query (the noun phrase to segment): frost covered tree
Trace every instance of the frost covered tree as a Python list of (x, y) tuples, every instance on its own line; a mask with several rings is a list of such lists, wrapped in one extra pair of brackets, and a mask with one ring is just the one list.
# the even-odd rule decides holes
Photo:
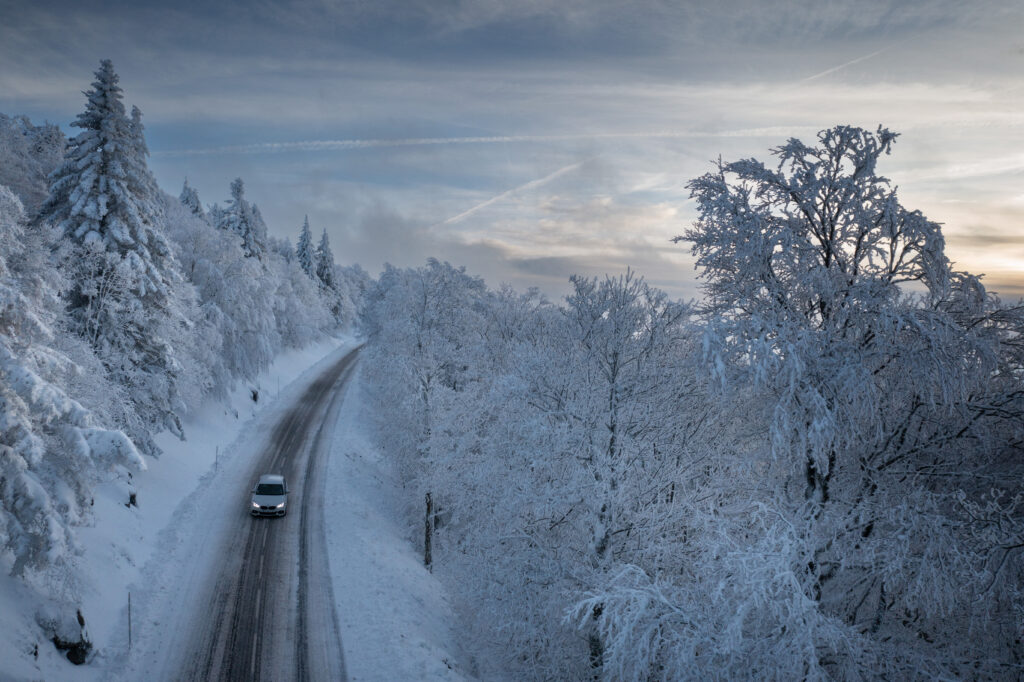
[(287, 257), (288, 242), (270, 239), (263, 260), (247, 257), (234, 233), (213, 228), (180, 202), (170, 201), (166, 209), (168, 231), (187, 280), (196, 290), (198, 310), (194, 333), (207, 339), (195, 349), (190, 362), (202, 354), (201, 364), (209, 370), (209, 392), (220, 397), (240, 378), (254, 380), (282, 348), (300, 347), (344, 324), (350, 324), (354, 315), (350, 307), (344, 320), (332, 316), (333, 298), (324, 296), (318, 285), (303, 272), (296, 259)]
[(42, 208), (40, 219), (51, 222), (76, 242), (83, 245), (97, 244), (128, 259), (141, 278), (142, 296), (151, 291), (159, 295), (166, 293), (168, 273), (172, 268), (173, 258), (158, 225), (160, 211), (155, 182), (146, 164), (146, 150), (142, 135), (140, 114), (136, 108), (131, 118), (126, 116), (118, 77), (110, 60), (104, 60), (87, 95), (87, 106), (72, 125), (83, 130), (69, 142), (64, 164), (52, 174), (49, 197)]
[(280, 257), (286, 262), (290, 262), (294, 261), (296, 257), (294, 248), (291, 243), (290, 239), (286, 237), (282, 238), (268, 237), (268, 246), (270, 251)]
[(146, 163), (146, 150), (139, 111), (126, 116), (117, 75), (110, 60), (103, 60), (87, 97), (86, 110), (71, 124), (83, 130), (69, 142), (63, 165), (51, 175), (50, 193), (36, 222), (54, 224), (74, 247), (66, 264), (71, 274), (68, 303), (73, 330), (89, 341), (114, 379), (128, 386), (144, 426), (130, 429), (131, 436), (148, 451), (154, 451), (148, 432), (150, 428), (169, 428), (180, 434), (176, 388), (178, 364), (168, 339), (176, 333), (175, 327), (187, 324), (179, 305), (176, 286), (180, 280), (177, 262), (163, 233), (160, 193)]
[(335, 287), (335, 263), (333, 254), (330, 247), (326, 229), (323, 230), (322, 236), (315, 253), (315, 272), (317, 277), (325, 288), (332, 289)]
[(206, 213), (201, 203), (197, 190), (189, 185), (187, 177), (184, 182), (182, 190), (179, 196), (179, 201), (190, 211), (199, 218), (205, 220), (206, 218)]
[(231, 198), (225, 208), (212, 217), (216, 220), (215, 225), (240, 237), (243, 250), (247, 257), (261, 258), (266, 250), (267, 229), (258, 209), (245, 198), (244, 181), (240, 178), (236, 178), (231, 184)]
[(37, 126), (33, 124), (25, 117), (9, 117), (0, 113), (0, 184), (5, 185), (21, 199), (30, 220), (48, 195), (48, 175), (61, 164), (67, 139), (57, 126), (49, 123)]
[[(806, 677), (925, 674), (930, 676), (999, 675), (1019, 664), (1020, 650), (1010, 635), (1012, 614), (1021, 612), (1019, 571), (1005, 569), (1001, 559), (1020, 550), (1013, 531), (986, 543), (979, 540), (1000, 514), (1011, 518), (1019, 507), (1022, 398), (1014, 345), (1021, 326), (1020, 311), (999, 306), (973, 277), (950, 269), (939, 225), (900, 205), (894, 187), (875, 170), (878, 160), (890, 150), (896, 134), (841, 126), (820, 132), (815, 147), (793, 139), (773, 151), (778, 163), (771, 167), (753, 159), (723, 164), (689, 184), (700, 217), (682, 239), (690, 242), (705, 284), (705, 347), (709, 366), (727, 391), (756, 390), (770, 439), (749, 453), (761, 493), (716, 530), (731, 552), (705, 555), (698, 576), (733, 576), (718, 589), (738, 590), (722, 603), (728, 613), (704, 615), (705, 623), (725, 623), (742, 613), (731, 631), (706, 631), (699, 622), (671, 615), (692, 608), (685, 590), (630, 573), (609, 593), (593, 597), (605, 606), (605, 640), (636, 646), (647, 640), (646, 675), (672, 661), (671, 670), (696, 670), (695, 661), (711, 661), (716, 670), (774, 670)], [(660, 603), (668, 620), (649, 620), (636, 610)], [(621, 663), (631, 655), (627, 649), (609, 654)], [(656, 631), (663, 635), (651, 649), (649, 636)]]
[(87, 519), (91, 485), (110, 470), (146, 468), (132, 442), (123, 433), (98, 427), (89, 411), (62, 389), (67, 374), (81, 370), (55, 346), (60, 303), (55, 294), (62, 284), (61, 277), (48, 260), (47, 233), (39, 229), (27, 230), (21, 202), (4, 186), (0, 185), (0, 425), (0, 546), (14, 555), (13, 573), (23, 576), (30, 572), (51, 576), (65, 570), (78, 547), (71, 528)]
[[(573, 276), (574, 293), (567, 298), (567, 313), (571, 335), (566, 339), (576, 351), (571, 365), (582, 369), (583, 375), (574, 377), (577, 388), (587, 390), (586, 398), (578, 403), (571, 399), (561, 406), (573, 411), (578, 423), (586, 426), (586, 451), (578, 454), (594, 478), (592, 505), (593, 511), (592, 560), (600, 563), (609, 555), (613, 538), (628, 525), (618, 493), (630, 471), (660, 441), (663, 448), (672, 448), (673, 435), (665, 427), (672, 427), (674, 414), (658, 410), (660, 406), (679, 403), (685, 383), (671, 384), (663, 381), (667, 371), (680, 356), (678, 346), (688, 338), (686, 324), (687, 307), (669, 300), (665, 294), (650, 287), (631, 271), (622, 276), (601, 281)], [(649, 401), (657, 393), (658, 402)]]
[(295, 251), (298, 262), (304, 272), (311, 278), (316, 276), (315, 260), (316, 256), (314, 251), (308, 217), (306, 215)]
[(272, 306), (268, 305), (276, 286), (259, 260), (247, 256), (234, 233), (213, 228), (179, 203), (175, 210), (168, 209), (168, 227), (186, 278), (195, 287), (202, 318), (216, 330), (216, 341), (207, 347), (217, 351), (218, 357), (210, 359), (213, 391), (218, 396), (230, 389), (238, 378), (252, 379), (269, 364), (280, 343)]
[[(794, 139), (773, 152), (780, 158), (776, 170), (752, 159), (723, 165), (689, 185), (701, 211), (699, 222), (686, 234), (706, 281), (707, 311), (717, 317), (722, 352), (750, 356), (750, 365), (771, 381), (780, 381), (786, 415), (802, 414), (773, 429), (775, 452), (788, 451), (803, 463), (807, 499), (827, 502), (839, 447), (861, 436), (865, 412), (857, 401), (875, 401), (875, 369), (890, 366), (901, 344), (897, 337), (921, 308), (902, 295), (901, 283), (922, 283), (934, 298), (947, 290), (951, 276), (939, 225), (901, 207), (887, 179), (875, 173), (878, 158), (888, 152), (896, 136), (883, 128), (876, 135), (856, 128), (838, 127), (819, 134), (820, 147), (811, 148)], [(860, 348), (870, 348), (876, 366), (862, 366)], [(806, 367), (809, 357), (832, 366)], [(827, 388), (825, 382), (835, 380), (847, 383)]]
[(142, 112), (138, 107), (133, 105), (128, 129), (129, 135), (130, 153), (125, 155), (124, 161), (128, 175), (136, 179), (142, 191), (139, 193), (152, 197), (159, 203), (155, 198), (161, 196), (162, 192), (156, 182), (155, 178), (149, 170), (146, 160), (149, 155), (149, 151), (144, 134), (145, 129), (142, 120)]
[(332, 298), (323, 296), (315, 282), (307, 276), (295, 259), (278, 258), (272, 262), (271, 273), (276, 284), (274, 295), (274, 310), (278, 334), (284, 347), (298, 348), (343, 324), (350, 323), (352, 319), (351, 310), (345, 320), (335, 317), (333, 307), (335, 303)]
[(394, 446), (403, 451), (403, 467), (417, 472), (429, 458), (429, 438), (435, 413), (435, 397), (443, 386), (455, 389), (466, 381), (463, 373), (466, 369), (458, 358), (459, 350), (464, 348), (478, 319), (475, 302), (485, 289), (482, 281), (465, 273), (464, 269), (431, 259), (425, 267), (414, 269), (401, 269), (388, 265), (367, 295), (369, 303), (363, 322), (368, 337), (378, 340), (369, 354), (398, 352), (403, 360), (389, 366), (380, 363), (380, 400), (390, 402), (401, 396), (393, 406), (408, 426), (407, 432), (392, 434), (402, 440)]
[[(423, 492), (430, 491), (439, 511), (434, 522), (435, 572), (457, 590), (475, 645), (487, 652), (487, 675), (575, 680), (595, 673), (605, 648), (590, 607), (583, 637), (565, 617), (575, 597), (583, 598), (625, 561), (659, 563), (666, 537), (682, 528), (677, 519), (689, 512), (680, 483), (696, 457), (695, 434), (709, 419), (696, 409), (680, 418), (678, 412), (693, 406), (695, 345), (685, 306), (672, 302), (632, 273), (602, 280), (573, 278), (574, 293), (562, 309), (547, 302), (535, 291), (520, 295), (508, 289), (489, 293), (473, 279), (432, 263), (417, 273), (388, 268), (367, 300), (367, 376), (388, 416), (380, 437), (397, 454), (420, 516)], [(636, 547), (652, 548), (646, 557), (637, 556)]]

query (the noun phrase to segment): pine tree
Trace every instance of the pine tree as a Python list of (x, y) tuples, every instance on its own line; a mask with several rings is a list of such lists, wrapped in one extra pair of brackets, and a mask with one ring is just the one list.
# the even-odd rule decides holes
[(314, 267), (314, 253), (312, 245), (312, 238), (307, 214), (305, 218), (296, 249), (296, 253), (297, 259), (304, 272), (311, 278), (315, 277), (316, 273)]
[(159, 206), (161, 193), (155, 178), (149, 170), (145, 159), (149, 156), (149, 150), (144, 135), (144, 126), (142, 122), (142, 113), (139, 107), (132, 105), (131, 118), (128, 128), (131, 150), (125, 157), (125, 162), (129, 177), (135, 178), (146, 196), (150, 197), (155, 205)]
[(220, 228), (236, 233), (242, 240), (243, 251), (247, 257), (262, 258), (266, 250), (266, 227), (257, 207), (246, 200), (244, 194), (244, 181), (240, 178), (236, 178), (231, 184), (231, 198), (216, 224)]
[(334, 258), (330, 247), (326, 230), (324, 230), (318, 247), (316, 253), (316, 275), (325, 287), (333, 289), (335, 285), (334, 278)]
[(262, 259), (267, 250), (268, 236), (268, 230), (266, 224), (258, 207), (255, 203), (250, 203), (251, 217), (251, 229), (246, 237), (245, 246), (246, 251), (255, 254), (258, 258)]
[(87, 97), (87, 106), (72, 125), (83, 130), (70, 141), (63, 164), (51, 177), (50, 193), (37, 221), (55, 224), (70, 244), (68, 307), (72, 329), (90, 343), (114, 380), (127, 387), (142, 425), (126, 426), (137, 443), (150, 452), (157, 451), (150, 438), (150, 430), (168, 427), (180, 434), (180, 424), (176, 415), (178, 364), (166, 339), (170, 326), (186, 323), (176, 302), (174, 287), (180, 280), (178, 266), (162, 228), (163, 216), (160, 191), (146, 163), (147, 151), (139, 109), (133, 108), (131, 117), (126, 115), (119, 80), (110, 60), (103, 60)]
[(179, 197), (180, 202), (199, 218), (206, 220), (206, 213), (202, 205), (196, 190), (188, 184), (187, 177), (184, 182), (183, 188)]
[(98, 244), (106, 251), (131, 261), (137, 271), (140, 296), (166, 297), (169, 273), (173, 270), (174, 259), (167, 241), (157, 226), (162, 214), (155, 184), (144, 157), (148, 154), (142, 134), (141, 113), (135, 108), (131, 119), (126, 116), (118, 77), (110, 60), (103, 60), (87, 97), (87, 106), (72, 125), (83, 130), (70, 141), (64, 163), (51, 177), (50, 194), (41, 211), (39, 220), (53, 223), (78, 245)]

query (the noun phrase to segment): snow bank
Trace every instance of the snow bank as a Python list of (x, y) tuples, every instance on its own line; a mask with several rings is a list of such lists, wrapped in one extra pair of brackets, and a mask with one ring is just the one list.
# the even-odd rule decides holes
[(407, 532), (399, 520), (401, 488), (390, 462), (384, 459), (366, 434), (360, 374), (356, 374), (347, 391), (335, 431), (327, 474), (325, 497), (330, 502), (325, 514), (328, 551), (347, 671), (351, 682), (407, 680), (434, 681), (464, 680), (471, 677), (457, 663), (459, 649), (449, 626), (454, 617), (439, 581), (424, 568), (422, 558), (407, 540)]

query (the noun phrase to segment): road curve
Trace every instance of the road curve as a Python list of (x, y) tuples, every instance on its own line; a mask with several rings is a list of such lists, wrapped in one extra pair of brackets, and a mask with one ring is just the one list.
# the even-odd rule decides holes
[(288, 514), (281, 518), (252, 518), (247, 514), (248, 490), (231, 491), (239, 519), (222, 550), (223, 562), (210, 594), (205, 595), (206, 617), (195, 624), (176, 680), (345, 680), (346, 674), (325, 544), (324, 511), (324, 473), (333, 430), (345, 385), (353, 369), (359, 348), (348, 353), (318, 377), (274, 428), (266, 450), (254, 457), (250, 478), (253, 484), (261, 473), (283, 473), (289, 484)]

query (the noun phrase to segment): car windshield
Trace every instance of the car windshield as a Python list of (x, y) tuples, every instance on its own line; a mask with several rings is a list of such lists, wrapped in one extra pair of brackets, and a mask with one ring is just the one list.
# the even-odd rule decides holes
[(263, 483), (257, 485), (255, 493), (259, 495), (284, 495), (285, 492), (283, 484), (275, 484)]

